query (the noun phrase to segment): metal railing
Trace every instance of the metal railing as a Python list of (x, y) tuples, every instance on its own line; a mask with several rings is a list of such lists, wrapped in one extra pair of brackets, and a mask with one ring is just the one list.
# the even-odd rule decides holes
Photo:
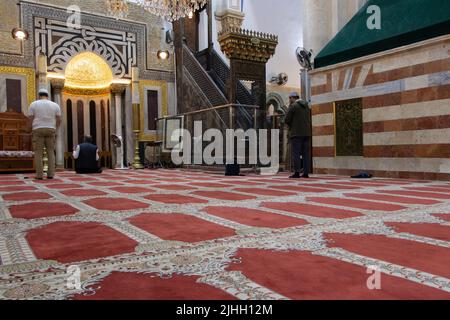
[[(173, 148), (175, 144), (171, 141), (172, 133), (177, 129), (184, 129), (189, 132), (192, 140), (191, 145), (198, 143), (199, 137), (194, 135), (201, 134), (202, 138), (206, 130), (213, 128), (219, 130), (225, 138), (227, 129), (241, 129), (245, 131), (252, 129), (258, 130), (259, 107), (252, 105), (227, 104), (219, 106), (204, 109), (190, 112), (174, 116), (163, 117), (157, 119), (157, 140), (163, 145), (162, 152), (170, 152)], [(200, 129), (195, 130), (196, 121), (201, 123), (201, 132), (196, 132)], [(202, 140), (202, 150), (211, 143), (206, 142)]]
[[(228, 96), (228, 92), (226, 92), (226, 85), (230, 78), (230, 67), (213, 48), (211, 58), (211, 65), (212, 69), (209, 74), (215, 82), (218, 88), (222, 91), (225, 96)], [(238, 80), (237, 87), (237, 97), (238, 103), (243, 104), (251, 105), (255, 103), (255, 100), (252, 94), (242, 82)], [(204, 68), (207, 60), (207, 49), (199, 52), (195, 55), (197, 59)]]
[(185, 44), (183, 47), (183, 61), (185, 69), (189, 74), (190, 76), (201, 90), (207, 99), (209, 103), (213, 106), (218, 106), (223, 105), (228, 102), (220, 88), (219, 89), (213, 80), (204, 69), (194, 55)]

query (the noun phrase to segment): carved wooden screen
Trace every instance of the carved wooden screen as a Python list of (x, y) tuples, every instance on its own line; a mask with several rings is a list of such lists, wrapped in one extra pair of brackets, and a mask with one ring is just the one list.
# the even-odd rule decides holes
[(335, 119), (336, 141), (336, 156), (363, 156), (363, 127), (362, 104), (362, 99), (354, 99), (350, 100), (335, 102)]
[[(265, 106), (266, 100), (266, 68), (265, 63), (254, 62), (237, 59), (231, 59), (231, 70), (230, 87), (231, 85), (230, 99), (232, 103), (236, 103), (254, 105)], [(249, 83), (248, 88), (244, 85)]]

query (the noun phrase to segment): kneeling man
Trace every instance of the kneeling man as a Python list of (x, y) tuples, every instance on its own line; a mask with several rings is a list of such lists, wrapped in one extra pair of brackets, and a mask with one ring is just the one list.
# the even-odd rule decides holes
[(75, 151), (73, 151), (73, 156), (75, 160), (75, 167), (76, 173), (81, 174), (97, 173), (101, 173), (102, 171), (98, 163), (99, 159), (98, 148), (94, 143), (93, 145), (93, 140), (91, 136), (85, 136), (84, 142), (76, 147)]

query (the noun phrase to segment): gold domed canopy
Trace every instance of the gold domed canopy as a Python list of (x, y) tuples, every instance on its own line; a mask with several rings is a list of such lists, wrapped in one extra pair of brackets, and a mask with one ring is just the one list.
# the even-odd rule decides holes
[(113, 74), (109, 65), (99, 56), (91, 52), (83, 52), (72, 58), (67, 65), (65, 71), (65, 86), (73, 88), (94, 89), (99, 89), (109, 87), (113, 81)]

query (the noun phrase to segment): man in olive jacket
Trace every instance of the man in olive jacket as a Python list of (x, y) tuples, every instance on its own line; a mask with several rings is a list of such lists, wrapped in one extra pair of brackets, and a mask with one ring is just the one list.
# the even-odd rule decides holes
[[(309, 178), (311, 153), (310, 149), (312, 132), (311, 125), (311, 112), (308, 103), (299, 99), (299, 94), (294, 92), (289, 95), (290, 106), (286, 117), (285, 122), (289, 127), (290, 131), (291, 151), (293, 164), (295, 172), (295, 174), (289, 178)], [(302, 156), (303, 160), (303, 175), (300, 177), (301, 167), (301, 162), (300, 157)]]

